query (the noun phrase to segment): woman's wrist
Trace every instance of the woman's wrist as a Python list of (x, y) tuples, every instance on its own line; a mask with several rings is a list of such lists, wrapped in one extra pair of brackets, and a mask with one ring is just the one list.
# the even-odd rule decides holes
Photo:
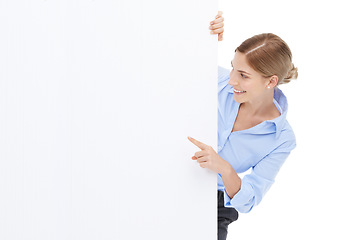
[(240, 191), (241, 187), (241, 179), (238, 175), (234, 168), (227, 162), (224, 166), (222, 173), (220, 173), (222, 177), (222, 180), (224, 184), (225, 189), (231, 200), (237, 192)]
[(231, 165), (225, 160), (223, 158), (223, 166), (221, 172), (220, 171), (221, 176), (227, 176), (231, 175), (232, 171), (235, 171)]

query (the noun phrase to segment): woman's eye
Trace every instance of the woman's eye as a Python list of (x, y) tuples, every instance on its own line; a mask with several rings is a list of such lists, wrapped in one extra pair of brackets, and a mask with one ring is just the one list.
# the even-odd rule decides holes
[(245, 76), (245, 75), (241, 73), (241, 75), (243, 78), (247, 78), (247, 76)]

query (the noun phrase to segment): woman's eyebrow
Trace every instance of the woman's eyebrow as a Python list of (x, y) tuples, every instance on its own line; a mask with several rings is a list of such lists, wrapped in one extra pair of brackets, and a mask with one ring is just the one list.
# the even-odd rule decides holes
[[(245, 72), (247, 71), (240, 70), (236, 70), (239, 72), (244, 73), (250, 75), (252, 74)], [(232, 60), (231, 62), (231, 66), (233, 67)]]
[(238, 72), (244, 73), (250, 75), (251, 75), (251, 74), (241, 70), (238, 70)]

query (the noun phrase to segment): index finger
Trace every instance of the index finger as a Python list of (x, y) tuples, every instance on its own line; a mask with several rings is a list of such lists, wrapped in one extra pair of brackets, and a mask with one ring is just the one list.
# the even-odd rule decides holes
[(199, 141), (194, 139), (195, 138), (188, 137), (189, 140), (201, 149), (203, 150), (206, 149), (207, 145)]

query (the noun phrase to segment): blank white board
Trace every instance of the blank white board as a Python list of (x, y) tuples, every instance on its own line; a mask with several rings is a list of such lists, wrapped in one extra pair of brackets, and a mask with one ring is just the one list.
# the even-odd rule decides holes
[(217, 13), (217, 0), (140, 1), (51, 0), (15, 1), (0, 1), (0, 115), (0, 239), (53, 240), (106, 239), (217, 239), (217, 198), (216, 173), (202, 168), (191, 158), (198, 149), (186, 137), (191, 136), (217, 149), (217, 36), (209, 34), (209, 23)]

